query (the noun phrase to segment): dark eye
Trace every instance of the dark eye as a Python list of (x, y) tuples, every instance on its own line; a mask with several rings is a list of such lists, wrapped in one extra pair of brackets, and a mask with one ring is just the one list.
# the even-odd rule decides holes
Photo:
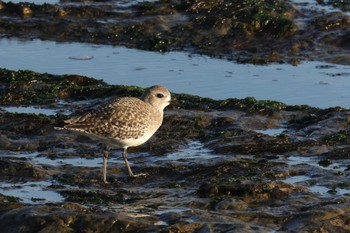
[(163, 98), (165, 96), (163, 94), (159, 93), (156, 95), (158, 98)]

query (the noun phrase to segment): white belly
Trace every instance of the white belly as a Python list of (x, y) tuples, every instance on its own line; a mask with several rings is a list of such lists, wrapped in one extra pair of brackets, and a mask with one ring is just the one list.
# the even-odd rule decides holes
[(119, 148), (134, 147), (138, 146), (144, 143), (151, 138), (154, 133), (146, 133), (142, 136), (138, 138), (118, 139), (106, 137), (100, 135), (92, 134), (84, 132), (80, 132), (78, 133), (83, 134), (94, 140), (97, 140), (107, 145), (112, 148), (119, 149)]

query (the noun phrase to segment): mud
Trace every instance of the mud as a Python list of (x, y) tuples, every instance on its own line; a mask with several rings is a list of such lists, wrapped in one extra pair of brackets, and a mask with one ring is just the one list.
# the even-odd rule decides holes
[[(349, 15), (340, 11), (336, 13), (311, 10), (306, 6), (289, 2), (276, 0), (268, 1), (198, 1), (157, 1), (120, 4), (112, 4), (107, 1), (61, 1), (57, 4), (49, 4), (37, 5), (30, 3), (1, 3), (0, 12), (0, 34), (5, 37), (39, 38), (43, 40), (84, 42), (100, 44), (119, 45), (142, 49), (162, 52), (178, 50), (208, 55), (243, 62), (258, 64), (264, 64), (272, 62), (288, 62), (296, 65), (302, 60), (316, 60), (342, 64), (349, 64)], [(338, 6), (345, 12), (349, 10), (349, 3), (345, 1), (318, 1), (322, 4)]]
[[(142, 92), (142, 88), (110, 85), (84, 76), (66, 76), (43, 74), (27, 71), (1, 70), (1, 82), (2, 92), (0, 100), (2, 106), (33, 106), (54, 110), (69, 109), (71, 114), (16, 113), (0, 110), (0, 226), (3, 232), (229, 232), (348, 232), (350, 228), (350, 181), (349, 133), (350, 111), (341, 108), (319, 109), (306, 106), (290, 106), (274, 101), (257, 101), (251, 98), (243, 99), (214, 100), (200, 97), (174, 93), (174, 104), (167, 108), (163, 125), (150, 141), (139, 147), (130, 149), (130, 163), (135, 172), (147, 173), (148, 177), (129, 178), (119, 150), (113, 151), (108, 163), (108, 185), (102, 182), (102, 157), (98, 143), (78, 134), (53, 129), (69, 116), (80, 114), (111, 96), (137, 96)], [(27, 92), (35, 96), (29, 103), (26, 97)], [(31, 85), (34, 79), (37, 85)], [(49, 99), (45, 93), (51, 93)]]

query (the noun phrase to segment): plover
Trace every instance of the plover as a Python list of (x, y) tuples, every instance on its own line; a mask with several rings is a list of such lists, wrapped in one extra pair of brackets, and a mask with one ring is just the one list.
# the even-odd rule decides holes
[(115, 148), (123, 148), (123, 158), (128, 170), (129, 177), (136, 177), (145, 174), (134, 174), (131, 169), (127, 157), (127, 148), (134, 147), (143, 144), (156, 132), (161, 125), (163, 120), (163, 109), (170, 104), (171, 95), (167, 88), (157, 85), (146, 89), (140, 98), (129, 97), (115, 98), (107, 103), (100, 106), (94, 110), (84, 115), (66, 120), (66, 125), (62, 128), (69, 130), (78, 132), (86, 135), (93, 139), (98, 139), (101, 143), (103, 151), (103, 181), (107, 183), (106, 175), (107, 171), (107, 160), (110, 153), (110, 149)]

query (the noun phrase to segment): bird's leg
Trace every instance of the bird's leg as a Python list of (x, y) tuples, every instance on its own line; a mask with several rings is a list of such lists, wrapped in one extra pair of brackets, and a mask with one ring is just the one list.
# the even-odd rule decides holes
[(123, 150), (123, 158), (128, 170), (129, 175), (130, 177), (134, 177), (134, 175), (130, 167), (129, 163), (127, 159), (127, 148), (126, 146)]
[(146, 176), (148, 175), (144, 173), (136, 174), (134, 175), (132, 171), (128, 161), (127, 158), (127, 148), (128, 147), (124, 148), (123, 153), (123, 158), (127, 167), (129, 175), (129, 176), (134, 178), (137, 177), (142, 176)]
[(106, 185), (108, 183), (107, 180), (106, 175), (107, 177), (107, 161), (109, 157), (110, 153), (110, 148), (109, 148), (105, 145), (100, 146), (102, 147), (103, 153), (103, 181)]
[(106, 150), (104, 150), (103, 153), (103, 181), (104, 183), (108, 183), (106, 178), (107, 174), (107, 160), (109, 156), (110, 152)]

